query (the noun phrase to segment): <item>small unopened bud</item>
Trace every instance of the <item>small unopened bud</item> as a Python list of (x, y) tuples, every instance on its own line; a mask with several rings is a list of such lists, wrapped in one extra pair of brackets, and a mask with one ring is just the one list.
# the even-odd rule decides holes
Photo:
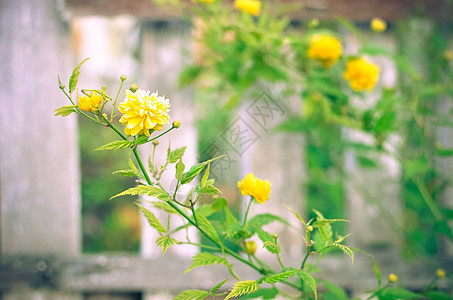
[(313, 246), (315, 242), (312, 240), (311, 241), (310, 239), (309, 246)]
[(129, 89), (134, 93), (138, 90), (138, 85), (136, 84), (132, 84)]
[(392, 273), (388, 276), (388, 280), (392, 283), (394, 283), (398, 280), (398, 276)]
[(278, 239), (279, 236), (278, 233), (274, 233), (273, 236), (275, 239)]
[(309, 225), (308, 224), (307, 229), (310, 233), (311, 232), (313, 231), (313, 226)]
[(439, 278), (444, 278), (446, 275), (446, 271), (443, 269), (438, 269), (436, 272), (436, 276)]
[(154, 140), (153, 143), (154, 147), (155, 146), (159, 145), (159, 141), (158, 140)]
[(123, 81), (125, 81), (127, 78), (127, 76), (123, 74), (120, 76), (120, 80)]
[(179, 128), (180, 126), (180, 121), (175, 121), (172, 123), (172, 127), (175, 128)]
[(60, 89), (64, 90), (65, 89), (65, 85), (64, 85), (60, 83), (59, 86)]
[(248, 254), (249, 254), (253, 255), (256, 251), (257, 249), (257, 245), (255, 241), (247, 241), (245, 244), (246, 249)]
[(313, 28), (318, 27), (320, 22), (319, 23), (319, 19), (315, 18), (313, 20), (312, 18), (308, 24), (308, 28)]

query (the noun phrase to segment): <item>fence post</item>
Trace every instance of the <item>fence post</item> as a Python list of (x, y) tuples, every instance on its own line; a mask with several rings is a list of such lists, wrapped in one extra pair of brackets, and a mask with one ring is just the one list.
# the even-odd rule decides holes
[[(79, 253), (80, 247), (79, 167), (78, 162), (76, 119), (72, 116), (64, 118), (54, 116), (53, 110), (68, 103), (58, 87), (57, 74), (62, 75), (62, 80), (67, 85), (70, 57), (66, 27), (58, 17), (56, 1), (23, 0), (25, 1), (2, 1), (0, 8), (0, 64), (2, 68), (0, 75), (0, 89), (2, 93), (2, 99), (0, 103), (0, 158), (1, 172), (0, 176), (1, 228), (1, 255), (25, 255), (38, 256), (61, 255), (75, 255)], [(46, 290), (43, 283), (36, 283), (40, 288), (36, 290), (23, 289), (3, 292), (3, 299), (81, 299), (80, 295)], [(36, 266), (36, 272), (44, 272), (51, 267), (42, 262)]]

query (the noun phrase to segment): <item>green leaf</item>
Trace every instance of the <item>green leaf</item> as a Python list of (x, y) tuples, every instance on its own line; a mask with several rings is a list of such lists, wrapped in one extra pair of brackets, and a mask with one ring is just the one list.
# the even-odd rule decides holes
[(126, 177), (137, 177), (139, 174), (134, 170), (119, 170), (115, 171), (111, 174), (119, 174)]
[(203, 69), (203, 67), (198, 65), (193, 65), (183, 69), (179, 76), (178, 84), (180, 88), (191, 84), (197, 79)]
[(437, 148), (435, 152), (437, 154), (435, 155), (442, 156), (452, 156), (453, 154), (453, 149), (441, 148)]
[(306, 224), (302, 217), (294, 210), (290, 207), (285, 205), (284, 206), (292, 212), (305, 226)]
[(321, 282), (325, 287), (334, 297), (334, 299), (339, 300), (349, 300), (349, 298), (344, 290), (336, 285), (328, 281), (322, 279), (318, 279), (318, 282)]
[(374, 273), (378, 281), (378, 287), (380, 287), (382, 282), (382, 277), (381, 272), (379, 268), (374, 260), (370, 261), (372, 262), (373, 268)]
[(378, 296), (384, 297), (388, 299), (417, 299), (424, 298), (419, 294), (403, 288), (391, 287), (389, 288), (384, 289), (377, 293)]
[(204, 188), (206, 185), (207, 180), (208, 180), (210, 169), (210, 164), (208, 164), (208, 166), (202, 178), (201, 183), (200, 183), (202, 188)]
[(224, 300), (226, 300), (234, 297), (238, 297), (243, 295), (252, 293), (258, 290), (259, 289), (259, 285), (257, 281), (253, 280), (249, 280), (245, 281), (239, 281), (235, 283), (232, 290), (231, 291)]
[(203, 169), (206, 165), (215, 160), (224, 156), (225, 155), (222, 155), (217, 157), (201, 163), (192, 166), (190, 170), (182, 175), (181, 183), (184, 184), (191, 182)]
[(322, 214), (318, 211), (314, 209), (313, 210), (317, 215), (318, 216), (317, 220), (313, 225), (317, 223), (316, 228), (317, 226), (319, 230), (318, 230), (321, 237), (324, 241), (328, 243), (332, 242), (333, 234), (332, 229), (330, 223), (332, 222), (322, 222), (320, 221), (326, 220)]
[(67, 105), (63, 106), (54, 110), (55, 114), (55, 116), (61, 115), (63, 117), (70, 115), (72, 113), (76, 112), (76, 109), (74, 109), (78, 106), (72, 105)]
[(163, 201), (146, 201), (156, 208), (165, 211), (166, 213), (173, 214), (179, 214), (174, 208), (170, 206), (167, 202)]
[(329, 224), (337, 222), (346, 222), (350, 223), (350, 221), (345, 219), (321, 219), (323, 220), (318, 220), (313, 223), (312, 226), (317, 228), (325, 226), (327, 224)]
[(315, 296), (315, 299), (317, 299), (317, 285), (316, 281), (311, 275), (306, 272), (301, 270), (297, 273), (302, 280), (306, 283), (313, 292)]
[(210, 294), (206, 291), (200, 290), (186, 290), (175, 297), (173, 300), (201, 300), (207, 297)]
[(219, 189), (212, 185), (207, 185), (209, 186), (205, 186), (200, 192), (204, 194), (212, 195), (216, 195), (222, 192)]
[(78, 79), (80, 72), (80, 68), (82, 65), (82, 64), (86, 62), (89, 58), (85, 58), (84, 60), (77, 65), (74, 69), (72, 74), (70, 78), (69, 85), (69, 93), (72, 93), (75, 89), (77, 85)]
[(196, 267), (203, 266), (209, 266), (214, 264), (218, 264), (229, 265), (228, 261), (224, 258), (217, 256), (207, 252), (200, 252), (202, 253), (197, 253), (192, 259), (193, 263), (192, 264), (184, 273), (186, 273), (190, 271)]
[(143, 134), (141, 135), (139, 135), (134, 141), (134, 145), (139, 145), (144, 144), (148, 142), (149, 136), (147, 136)]
[(167, 162), (170, 163), (174, 163), (178, 162), (184, 154), (186, 149), (186, 146), (184, 146), (184, 147), (176, 149), (172, 151), (171, 152), (169, 147), (168, 149), (167, 156)]
[(219, 290), (229, 279), (228, 277), (227, 279), (219, 283), (214, 287), (211, 289), (210, 294), (213, 294)]
[(165, 235), (166, 236), (161, 236), (156, 239), (156, 244), (163, 249), (163, 254), (165, 254), (166, 250), (170, 247), (176, 243), (176, 240)]
[(132, 148), (133, 146), (133, 142), (126, 140), (121, 140), (117, 141), (111, 142), (96, 149), (95, 150), (95, 151), (106, 150), (115, 150), (119, 149)]
[(276, 254), (280, 253), (280, 247), (276, 241), (275, 240), (273, 241), (268, 241), (264, 242), (263, 246), (271, 253)]
[(264, 278), (264, 280), (266, 283), (273, 284), (278, 282), (283, 281), (291, 277), (296, 275), (300, 270), (290, 270), (292, 271), (288, 271), (275, 274)]
[(161, 233), (165, 233), (167, 232), (166, 230), (161, 224), (158, 218), (149, 210), (144, 207), (138, 203), (136, 203), (136, 204), (144, 214), (148, 221), (151, 226), (159, 232)]
[(267, 300), (274, 299), (279, 293), (279, 291), (275, 288), (261, 288), (255, 292), (243, 296), (242, 295), (240, 299), (259, 299)]
[(175, 176), (178, 181), (181, 181), (183, 177), (182, 177), (185, 167), (185, 166), (182, 161), (181, 159), (181, 157), (176, 165), (176, 174)]
[(196, 214), (198, 224), (201, 228), (205, 230), (208, 235), (215, 241), (220, 243), (220, 239), (215, 229), (211, 223), (204, 215), (198, 214), (197, 216)]
[(163, 195), (167, 196), (169, 194), (165, 191), (164, 191), (158, 187), (151, 186), (147, 185), (138, 185), (136, 186), (128, 189), (110, 198), (110, 200), (117, 197), (125, 195), (143, 195), (154, 196)]
[(429, 297), (430, 300), (451, 300), (452, 298), (451, 294), (440, 291), (427, 291), (429, 292), (425, 292), (424, 294)]
[(351, 258), (351, 261), (353, 264), (354, 260), (354, 254), (352, 250), (348, 247), (344, 245), (336, 243), (334, 243), (331, 245), (341, 250), (345, 253)]

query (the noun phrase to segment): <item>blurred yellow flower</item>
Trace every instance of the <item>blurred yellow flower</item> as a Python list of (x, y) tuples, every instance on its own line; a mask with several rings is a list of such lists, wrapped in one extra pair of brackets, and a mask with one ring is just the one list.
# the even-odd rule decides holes
[(443, 54), (444, 58), (448, 60), (452, 60), (453, 58), (453, 51), (449, 50), (445, 50)]
[(169, 117), (168, 113), (170, 110), (170, 106), (169, 99), (159, 96), (157, 92), (152, 93), (139, 89), (134, 92), (127, 90), (125, 99), (118, 107), (119, 111), (124, 114), (120, 119), (120, 123), (126, 126), (125, 133), (132, 136), (139, 134), (144, 134), (148, 136), (150, 135), (150, 129), (155, 131), (163, 129), (163, 125), (169, 123)]
[(370, 26), (371, 30), (378, 33), (385, 31), (387, 28), (387, 23), (383, 20), (379, 18), (373, 18), (371, 21)]
[(320, 61), (325, 67), (329, 67), (335, 63), (339, 59), (342, 54), (342, 46), (339, 40), (331, 36), (322, 34), (316, 34), (311, 37), (310, 41), (310, 45), (307, 54), (309, 59), (315, 59)]
[(261, 2), (258, 0), (235, 0), (234, 5), (235, 8), (241, 11), (243, 11), (252, 15), (257, 16), (260, 14), (261, 8)]
[(398, 280), (398, 276), (392, 273), (388, 276), (388, 280), (392, 283), (394, 283)]
[(261, 180), (255, 177), (252, 173), (248, 173), (243, 180), (239, 181), (237, 185), (243, 195), (249, 195), (255, 198), (259, 202), (263, 204), (269, 199), (270, 193), (270, 189), (271, 183), (267, 180)]
[(378, 66), (364, 58), (353, 58), (355, 59), (350, 59), (347, 63), (345, 72), (343, 74), (344, 79), (349, 80), (350, 87), (355, 91), (371, 90), (376, 84), (379, 78), (379, 73), (380, 71)]
[(257, 245), (255, 241), (247, 241), (246, 243), (245, 241), (245, 245), (247, 253), (253, 255), (255, 253), (257, 249)]
[(446, 271), (443, 269), (437, 269), (436, 272), (436, 276), (439, 278), (444, 278), (446, 275)]
[(78, 97), (78, 107), (82, 110), (92, 112), (98, 111), (100, 109), (103, 99), (103, 97), (95, 92), (92, 92), (90, 96), (86, 96)]

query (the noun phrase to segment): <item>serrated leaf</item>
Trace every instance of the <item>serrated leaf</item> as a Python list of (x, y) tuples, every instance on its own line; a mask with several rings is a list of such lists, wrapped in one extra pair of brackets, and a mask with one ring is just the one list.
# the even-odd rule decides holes
[(263, 246), (267, 249), (270, 253), (277, 254), (280, 252), (280, 248), (278, 244), (274, 241), (266, 241)]
[(248, 280), (246, 281), (239, 281), (235, 283), (232, 290), (231, 291), (224, 300), (230, 299), (230, 298), (234, 297), (238, 297), (243, 295), (252, 293), (258, 290), (259, 289), (259, 285), (257, 281), (253, 280)]
[(72, 105), (66, 105), (64, 106), (63, 106), (54, 110), (55, 114), (55, 116), (59, 116), (60, 115), (63, 117), (70, 115), (72, 113), (76, 112), (76, 109), (74, 109), (78, 106)]
[(219, 283), (211, 289), (210, 294), (213, 294), (219, 290), (229, 279), (228, 277), (227, 279)]
[(200, 252), (202, 253), (197, 253), (192, 259), (193, 263), (192, 264), (184, 273), (186, 273), (192, 270), (193, 268), (201, 266), (209, 266), (214, 264), (218, 264), (229, 265), (228, 261), (224, 258), (217, 256), (207, 252)]
[(301, 271), (297, 273), (302, 280), (308, 285), (313, 292), (315, 296), (315, 299), (317, 299), (317, 284), (315, 279), (309, 274), (304, 271)]
[(134, 140), (134, 144), (136, 145), (139, 145), (144, 144), (148, 142), (149, 137), (143, 134), (139, 136)]
[(403, 288), (391, 287), (390, 288), (386, 288), (377, 293), (378, 296), (384, 297), (387, 299), (419, 299), (423, 298), (423, 296), (419, 294)]
[(70, 78), (69, 85), (69, 93), (72, 93), (75, 89), (77, 85), (79, 74), (80, 76), (80, 68), (82, 65), (82, 64), (86, 62), (89, 58), (85, 58), (84, 60), (77, 65), (74, 69)]
[(300, 270), (293, 270), (289, 271), (283, 272), (276, 274), (264, 278), (265, 283), (273, 284), (278, 282), (283, 281), (287, 279), (296, 275)]
[(321, 227), (327, 224), (329, 224), (337, 222), (346, 222), (350, 223), (350, 221), (345, 219), (321, 219), (323, 220), (318, 220), (313, 223), (312, 226), (315, 227)]
[(156, 208), (165, 211), (166, 213), (173, 214), (180, 214), (166, 202), (162, 201), (146, 201)]
[(119, 174), (126, 177), (135, 177), (139, 175), (135, 170), (119, 170), (115, 171), (111, 174)]
[(204, 188), (206, 185), (207, 180), (209, 176), (210, 168), (210, 164), (208, 164), (208, 166), (202, 178), (201, 183), (200, 183), (202, 188)]
[(178, 181), (180, 181), (182, 180), (182, 176), (185, 168), (185, 166), (182, 162), (181, 157), (175, 167), (176, 169), (176, 174), (175, 176)]
[(126, 195), (145, 195), (152, 196), (163, 195), (167, 196), (169, 194), (158, 187), (157, 187), (145, 185), (138, 185), (136, 186), (128, 189), (110, 198), (111, 199), (121, 196)]
[(374, 273), (378, 281), (378, 287), (380, 287), (382, 282), (382, 277), (381, 272), (379, 268), (374, 260), (370, 261), (372, 262), (373, 268)]
[(351, 262), (354, 263), (354, 254), (352, 250), (348, 247), (344, 245), (336, 243), (334, 243), (331, 245), (339, 249), (340, 249), (345, 253), (351, 258)]
[(106, 150), (115, 150), (119, 149), (132, 148), (133, 146), (133, 142), (126, 140), (121, 140), (117, 141), (111, 142), (96, 149), (95, 150), (95, 151)]
[(152, 212), (144, 207), (138, 203), (136, 203), (136, 204), (144, 214), (148, 221), (151, 226), (159, 232), (161, 233), (165, 233), (167, 232), (158, 219)]
[(173, 300), (201, 300), (207, 297), (210, 294), (206, 291), (200, 290), (186, 290), (176, 296)]
[(206, 165), (215, 160), (224, 156), (225, 155), (222, 155), (217, 157), (206, 161), (195, 165), (190, 168), (190, 170), (182, 175), (181, 183), (184, 184), (191, 182), (203, 169)]
[(284, 206), (292, 212), (305, 226), (306, 224), (302, 217), (294, 210), (290, 207), (285, 205)]
[[(167, 162), (170, 163), (175, 163), (184, 155), (186, 148), (186, 146), (184, 146), (184, 147), (173, 150), (174, 151), (167, 151)], [(170, 150), (170, 148), (168, 149)]]
[(201, 191), (201, 193), (211, 195), (216, 195), (222, 192), (219, 189), (212, 185), (208, 185), (210, 186), (205, 186)]
[(196, 215), (198, 224), (214, 241), (219, 242), (220, 242), (220, 239), (215, 229), (212, 224), (204, 215), (198, 214)]
[(176, 243), (176, 240), (165, 235), (166, 236), (161, 236), (156, 239), (156, 242), (157, 246), (161, 247), (164, 255), (166, 251), (169, 247), (170, 247)]

